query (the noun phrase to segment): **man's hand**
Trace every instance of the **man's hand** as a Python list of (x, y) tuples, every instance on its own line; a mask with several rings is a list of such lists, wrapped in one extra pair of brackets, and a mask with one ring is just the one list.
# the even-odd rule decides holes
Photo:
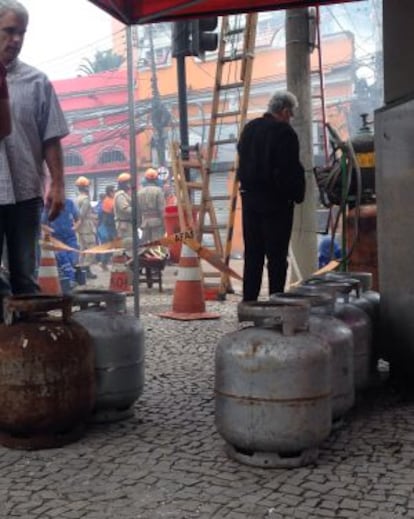
[(52, 182), (46, 199), (46, 207), (48, 210), (48, 217), (49, 221), (53, 221), (59, 215), (63, 208), (65, 203), (65, 192), (63, 184), (56, 184)]

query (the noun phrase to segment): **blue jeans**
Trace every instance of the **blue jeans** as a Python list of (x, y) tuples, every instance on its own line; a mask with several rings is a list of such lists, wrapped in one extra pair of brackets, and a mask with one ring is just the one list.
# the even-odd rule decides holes
[(36, 280), (38, 258), (41, 214), (43, 207), (43, 200), (39, 197), (14, 204), (0, 205), (0, 257), (2, 257), (4, 241), (7, 246), (9, 280), (3, 275), (0, 276), (0, 297), (10, 294), (31, 294), (41, 292)]
[[(102, 244), (106, 243), (115, 239), (117, 234), (115, 227), (108, 226), (102, 223), (98, 227), (97, 232), (98, 244)], [(102, 253), (96, 255), (97, 261), (102, 263), (102, 264), (107, 266), (112, 257), (112, 253)]]

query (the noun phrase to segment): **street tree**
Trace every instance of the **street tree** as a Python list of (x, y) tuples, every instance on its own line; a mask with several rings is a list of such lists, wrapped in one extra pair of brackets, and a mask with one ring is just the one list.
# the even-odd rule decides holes
[(95, 74), (101, 72), (110, 71), (119, 69), (125, 60), (123, 56), (117, 54), (111, 49), (102, 51), (100, 50), (96, 51), (95, 55), (93, 59), (83, 58), (83, 59), (78, 69), (82, 74), (87, 75)]

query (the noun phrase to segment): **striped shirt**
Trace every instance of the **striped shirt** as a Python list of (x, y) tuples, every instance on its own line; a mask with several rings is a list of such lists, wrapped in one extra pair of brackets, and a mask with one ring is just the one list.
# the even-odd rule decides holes
[(8, 95), (7, 82), (6, 77), (7, 71), (3, 64), (0, 61), (0, 99), (8, 99)]
[[(14, 201), (14, 196), (9, 167), (6, 156), (4, 139), (0, 139), (0, 205), (8, 203), (9, 200)], [(0, 63), (0, 99), (8, 99), (8, 93), (6, 75), (6, 69), (2, 63)]]
[(5, 139), (0, 139), (0, 205), (15, 203), (15, 199), (11, 175), (9, 166), (6, 154), (5, 145)]
[(43, 143), (52, 138), (62, 138), (69, 133), (67, 125), (53, 86), (45, 74), (37, 69), (16, 59), (8, 68), (7, 78), (12, 115), (12, 133), (4, 139), (5, 145), (5, 150), (0, 148), (0, 192), (7, 183), (7, 162), (10, 169), (14, 196), (6, 200), (2, 194), (0, 204), (16, 202), (44, 196), (45, 169), (43, 153)]

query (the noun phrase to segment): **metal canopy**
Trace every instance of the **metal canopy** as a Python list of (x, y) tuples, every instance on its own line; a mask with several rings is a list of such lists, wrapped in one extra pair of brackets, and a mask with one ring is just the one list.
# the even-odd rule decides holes
[(336, 3), (344, 3), (353, 0), (88, 0), (122, 22), (127, 25), (166, 21), (173, 21), (181, 19), (212, 15), (224, 15), (257, 11), (264, 11), (312, 6), (317, 5), (321, 6)]

